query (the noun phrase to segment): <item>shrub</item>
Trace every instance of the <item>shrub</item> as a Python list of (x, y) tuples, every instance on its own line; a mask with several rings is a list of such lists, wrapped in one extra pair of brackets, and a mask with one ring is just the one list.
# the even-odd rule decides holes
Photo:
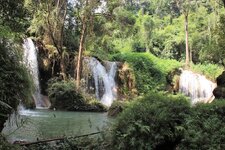
[(80, 107), (85, 105), (85, 100), (83, 96), (75, 90), (75, 85), (73, 81), (72, 80), (66, 81), (55, 81), (55, 79), (51, 79), (49, 82), (47, 92), (48, 90), (48, 95), (52, 105), (51, 107), (53, 108), (67, 110), (79, 110), (79, 106)]
[(185, 98), (179, 96), (177, 97), (164, 95), (161, 93), (156, 93), (156, 94), (152, 92), (147, 96), (130, 104), (129, 106), (119, 117), (113, 128), (113, 144), (111, 145), (116, 145), (116, 148), (121, 149), (172, 149), (176, 147), (176, 145), (180, 143), (183, 137), (184, 128), (183, 127), (183, 123), (185, 122), (185, 118), (190, 110), (189, 104)]
[(225, 149), (225, 141), (224, 143), (225, 135), (225, 117), (224, 119), (225, 113), (225, 101), (216, 101), (210, 104), (199, 104), (195, 107), (193, 107), (191, 112), (190, 114), (185, 120), (184, 129), (185, 127), (185, 134), (184, 138), (179, 146), (178, 145), (179, 149), (187, 150), (190, 149), (194, 150), (205, 149), (215, 149), (220, 150)]
[(74, 111), (90, 111), (103, 112), (107, 110), (106, 106), (105, 106), (98, 100), (92, 99), (85, 97), (80, 93), (77, 91), (76, 90), (75, 85), (73, 80), (63, 81), (65, 80), (58, 80), (57, 78), (53, 78), (49, 80), (48, 85), (48, 90), (47, 88), (49, 98), (51, 102), (51, 108), (57, 108), (55, 109)]
[(194, 107), (191, 107), (186, 98), (181, 96), (177, 96), (165, 95), (161, 93), (150, 93), (150, 94), (141, 99), (135, 101), (129, 104), (127, 109), (119, 116), (117, 121), (113, 127), (112, 134), (112, 140), (111, 147), (121, 149), (155, 149), (164, 150), (179, 149), (186, 150), (193, 149), (191, 150), (216, 149), (221, 150), (225, 148), (225, 141), (224, 143), (225, 135), (225, 101), (221, 100), (216, 100), (210, 104), (198, 104)]

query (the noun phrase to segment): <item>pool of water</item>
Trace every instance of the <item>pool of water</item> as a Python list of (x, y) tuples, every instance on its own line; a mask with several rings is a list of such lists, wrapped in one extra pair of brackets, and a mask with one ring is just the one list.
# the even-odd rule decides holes
[(73, 136), (87, 134), (99, 131), (105, 126), (109, 125), (110, 119), (108, 118), (106, 113), (82, 112), (66, 112), (62, 111), (40, 110), (22, 110), (16, 115), (12, 115), (10, 119), (6, 122), (5, 127), (2, 132), (10, 142), (19, 141), (34, 141), (44, 139), (54, 138), (66, 136)]

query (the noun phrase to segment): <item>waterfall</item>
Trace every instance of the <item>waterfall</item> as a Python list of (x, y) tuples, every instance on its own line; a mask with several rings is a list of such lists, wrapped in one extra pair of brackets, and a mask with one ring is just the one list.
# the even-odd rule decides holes
[(95, 87), (95, 94), (97, 99), (101, 100), (101, 101), (104, 105), (109, 106), (112, 104), (113, 100), (115, 100), (117, 96), (117, 90), (115, 81), (115, 77), (117, 69), (117, 66), (116, 62), (110, 62), (108, 61), (104, 63), (106, 63), (106, 67), (103, 66), (97, 59), (92, 57), (93, 58), (86, 58), (86, 60), (88, 63), (93, 75)]
[(39, 78), (38, 64), (37, 57), (37, 50), (32, 40), (33, 39), (28, 38), (26, 39), (25, 39), (23, 44), (24, 52), (24, 58), (23, 60), (30, 73), (32, 76), (34, 84), (35, 90), (33, 94), (33, 97), (35, 102), (36, 108), (40, 108), (44, 106), (42, 103), (40, 91)]
[(200, 102), (206, 103), (211, 102), (214, 98), (213, 91), (216, 86), (216, 84), (206, 78), (205, 76), (198, 74), (192, 72), (187, 70), (183, 70), (181, 76), (180, 75), (179, 87), (179, 91), (183, 93), (191, 98), (191, 102), (193, 105)]

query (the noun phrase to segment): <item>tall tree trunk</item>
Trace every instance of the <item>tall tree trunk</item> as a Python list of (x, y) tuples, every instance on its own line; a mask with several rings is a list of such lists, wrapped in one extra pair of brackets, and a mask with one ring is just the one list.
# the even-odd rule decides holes
[(225, 0), (222, 0), (222, 1), (224, 5), (224, 9), (225, 7)]
[(61, 57), (60, 60), (60, 64), (61, 74), (63, 78), (63, 80), (66, 80), (67, 79), (66, 74), (65, 60), (63, 54), (59, 57)]
[(54, 76), (55, 63), (55, 59), (53, 60), (52, 71), (52, 76)]
[(82, 67), (81, 69), (82, 63), (83, 47), (85, 39), (86, 29), (86, 19), (84, 15), (82, 18), (82, 24), (83, 22), (81, 35), (80, 39), (79, 48), (79, 52), (77, 61), (77, 65), (76, 70), (77, 68), (76, 75), (76, 88), (79, 89), (80, 85), (81, 73)]
[(192, 46), (190, 46), (190, 53), (189, 57), (190, 55), (189, 60), (190, 58), (189, 62), (192, 63), (193, 61), (192, 55), (193, 56)]
[(66, 73), (66, 69), (65, 60), (63, 46), (64, 34), (63, 36), (64, 30), (64, 25), (66, 17), (67, 11), (67, 0), (65, 0), (62, 5), (64, 6), (63, 11), (64, 11), (63, 14), (60, 19), (61, 19), (61, 24), (60, 22), (61, 27), (59, 33), (60, 31), (59, 41), (61, 52), (62, 52), (60, 56), (61, 57), (60, 62), (60, 66), (63, 79), (64, 80), (68, 79), (67, 78)]
[(185, 37), (186, 43), (186, 67), (190, 66), (189, 65), (189, 54), (188, 41), (188, 13), (186, 13), (185, 15), (184, 13), (185, 19), (185, 31), (186, 39)]
[(50, 37), (58, 53), (60, 60), (60, 72), (63, 78), (63, 80), (66, 80), (66, 68), (64, 59), (63, 54), (63, 42), (64, 38), (63, 36), (64, 28), (64, 24), (67, 12), (67, 0), (62, 0), (64, 1), (57, 0), (59, 1), (55, 1), (56, 5), (56, 8), (53, 8), (57, 10), (57, 14), (56, 15), (59, 20), (57, 23), (55, 19), (53, 22), (51, 17), (53, 17), (52, 11), (53, 11), (50, 5), (46, 1), (47, 5), (47, 23)]

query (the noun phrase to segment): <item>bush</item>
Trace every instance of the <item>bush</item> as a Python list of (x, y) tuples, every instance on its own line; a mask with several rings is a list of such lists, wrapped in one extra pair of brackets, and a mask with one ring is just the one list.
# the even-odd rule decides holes
[(146, 149), (165, 150), (178, 149), (187, 150), (191, 149), (193, 150), (216, 149), (220, 150), (225, 149), (225, 141), (224, 143), (225, 135), (225, 100), (216, 100), (210, 104), (198, 104), (194, 107), (190, 107), (190, 105), (185, 97), (165, 95), (161, 93), (151, 93), (143, 98), (130, 103), (128, 108), (119, 116), (117, 121), (113, 127), (112, 134), (112, 140), (111, 147), (119, 149)]
[(79, 110), (79, 106), (80, 107), (85, 105), (85, 100), (83, 96), (75, 90), (75, 85), (73, 81), (72, 80), (66, 81), (55, 81), (55, 79), (51, 79), (49, 82), (47, 92), (48, 90), (48, 95), (52, 105), (50, 106), (53, 108), (59, 109), (62, 110)]
[(189, 116), (186, 118), (184, 126), (185, 130), (185, 133), (184, 138), (179, 146), (178, 145), (179, 149), (187, 150), (192, 149), (192, 150), (207, 149), (214, 149), (221, 150), (225, 149), (225, 141), (224, 143), (225, 135), (225, 101), (216, 101), (211, 104), (200, 104), (195, 107), (193, 107), (191, 112)]
[(87, 98), (77, 91), (76, 90), (75, 85), (73, 80), (63, 81), (58, 80), (57, 78), (52, 78), (54, 79), (49, 80), (48, 87), (47, 92), (48, 90), (48, 95), (52, 105), (51, 104), (51, 108), (55, 108), (60, 110), (77, 111), (93, 111), (102, 112), (107, 110), (107, 109), (100, 101)]
[(151, 93), (145, 97), (130, 104), (128, 108), (120, 115), (117, 122), (113, 128), (113, 144), (111, 145), (116, 145), (116, 149), (172, 149), (176, 147), (181, 141), (183, 137), (184, 130), (183, 126), (186, 117), (190, 110), (189, 104), (185, 98), (179, 96), (177, 97), (164, 95), (161, 93)]

